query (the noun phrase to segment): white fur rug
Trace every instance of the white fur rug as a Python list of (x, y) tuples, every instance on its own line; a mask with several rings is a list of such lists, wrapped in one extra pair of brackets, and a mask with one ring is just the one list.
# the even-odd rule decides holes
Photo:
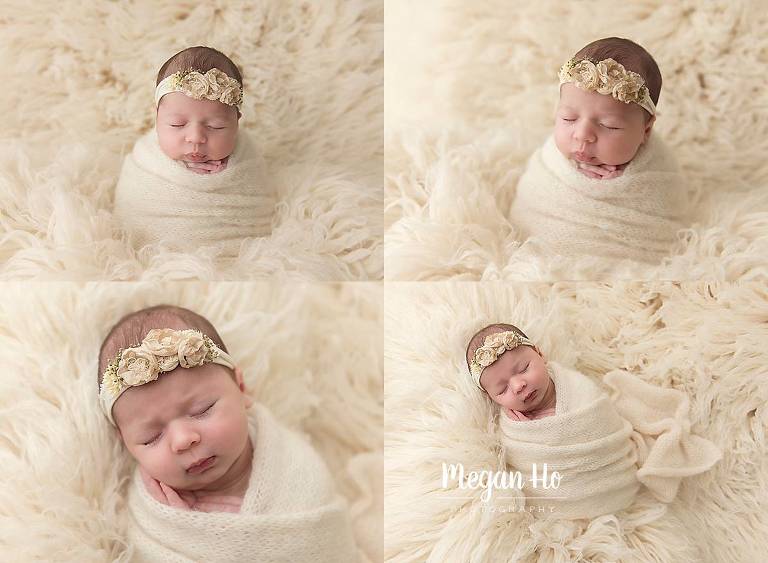
[[(768, 363), (768, 290), (764, 283), (618, 283), (614, 285), (574, 283), (540, 284), (413, 283), (387, 283), (385, 306), (386, 415), (385, 420), (385, 556), (390, 562), (441, 561), (566, 563), (571, 561), (616, 562), (746, 563), (764, 560), (768, 542), (768, 521), (762, 516), (768, 499), (767, 408), (768, 392), (764, 374)], [(442, 489), (442, 462), (463, 464), (466, 470), (496, 470), (503, 467), (493, 405), (479, 393), (468, 375), (464, 355), (469, 336), (491, 322), (510, 322), (523, 329), (550, 359), (579, 370), (596, 380), (612, 368), (624, 368), (649, 383), (681, 390), (690, 396), (692, 432), (712, 440), (723, 452), (723, 460), (706, 474), (684, 480), (677, 497), (666, 512), (644, 492), (627, 511), (587, 521), (555, 522), (518, 512), (481, 512), (483, 489), (459, 489), (454, 481)], [(498, 500), (495, 509), (511, 502)]]
[[(140, 1), (126, 3), (101, 0), (84, 5), (74, 0), (29, 2), (14, 0), (4, 2), (0, 22), (0, 55), (5, 65), (5, 81), (0, 93), (0, 107), (6, 109), (0, 139), (0, 279), (128, 280), (283, 278), (309, 280), (381, 279), (383, 272), (382, 210), (383, 37), (383, 5), (376, 0), (332, 0), (244, 2)], [(244, 244), (235, 263), (221, 263), (209, 250), (186, 256), (156, 246), (137, 253), (125, 240), (110, 212), (122, 158), (140, 135), (154, 126), (153, 91), (159, 65), (181, 48), (200, 44), (212, 46), (231, 56), (244, 74), (245, 102), (241, 124), (258, 138), (279, 196), (272, 236)]]
[(110, 327), (125, 313), (153, 304), (168, 303), (189, 307), (210, 319), (244, 371), (248, 394), (269, 408), (280, 422), (307, 435), (329, 465), (342, 494), (348, 498), (358, 544), (370, 562), (383, 561), (382, 351), (382, 284), (294, 284), (283, 287), (264, 283), (176, 283), (27, 284), (7, 282), (0, 297), (0, 360), (4, 372), (0, 382), (0, 540), (3, 561), (126, 561), (123, 526), (125, 486), (132, 460), (122, 449), (97, 406), (97, 357), (100, 344)]
[[(385, 197), (386, 208), (385, 265), (387, 280), (463, 279), (554, 280), (573, 279), (766, 279), (768, 275), (768, 159), (768, 107), (763, 101), (767, 14), (762, 3), (750, 0), (677, 3), (650, 0), (616, 3), (605, 0), (532, 2), (425, 0), (412, 16), (402, 0), (391, 0), (393, 9), (386, 22), (386, 78), (387, 122)], [(588, 41), (611, 35), (627, 37), (644, 45), (658, 62), (664, 79), (655, 131), (672, 147), (689, 181), (690, 228), (682, 231), (671, 255), (655, 268), (625, 263), (610, 271), (601, 260), (549, 260), (522, 238), (506, 213), (527, 160), (552, 129), (557, 93), (557, 68)]]

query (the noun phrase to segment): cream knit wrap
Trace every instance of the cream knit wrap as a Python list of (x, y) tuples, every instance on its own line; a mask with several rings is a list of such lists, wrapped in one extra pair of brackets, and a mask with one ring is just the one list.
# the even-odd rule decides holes
[(652, 133), (619, 177), (606, 180), (588, 178), (576, 169), (575, 164), (559, 152), (552, 136), (530, 158), (526, 170), (518, 183), (516, 197), (512, 205), (511, 219), (524, 235), (540, 241), (549, 253), (558, 255), (595, 256), (613, 260), (628, 259), (636, 262), (657, 263), (670, 252), (678, 229), (682, 227), (685, 191), (684, 179), (671, 152), (661, 139)]
[(161, 562), (179, 562), (208, 561), (241, 563), (245, 561), (274, 562), (327, 562), (350, 563), (358, 561), (346, 502), (335, 493), (332, 479), (324, 463), (312, 447), (296, 434), (281, 426), (264, 407), (255, 404), (250, 432), (254, 453), (249, 485), (239, 513), (185, 511), (162, 504), (150, 497), (137, 470), (134, 474), (129, 490), (128, 503), (131, 524), (129, 528), (128, 539), (134, 550), (132, 561)]
[(269, 236), (276, 197), (265, 178), (265, 165), (248, 134), (240, 128), (237, 136), (235, 150), (230, 156), (225, 170), (212, 174), (199, 174), (187, 169), (183, 162), (175, 161), (164, 154), (160, 148), (156, 131), (152, 130), (138, 140), (130, 154), (126, 156), (116, 190), (114, 214), (139, 247), (153, 243), (164, 242), (174, 250), (189, 251), (207, 246), (220, 245), (226, 255), (236, 256), (243, 238)]
[(528, 479), (532, 477), (532, 464), (536, 463), (539, 476), (545, 462), (549, 472), (558, 471), (562, 477), (558, 489), (526, 488), (527, 496), (540, 498), (527, 500), (527, 505), (544, 507), (543, 513), (566, 518), (590, 518), (614, 512), (629, 507), (642, 483), (660, 502), (671, 502), (675, 497), (682, 478), (705, 472), (720, 459), (721, 453), (711, 441), (691, 434), (688, 416), (689, 401), (685, 393), (672, 389), (664, 389), (648, 384), (626, 372), (614, 371), (606, 374), (604, 381), (612, 390), (610, 396), (583, 374), (550, 362), (556, 393), (556, 412), (553, 416), (527, 421), (514, 421), (500, 414), (500, 427), (506, 462)]

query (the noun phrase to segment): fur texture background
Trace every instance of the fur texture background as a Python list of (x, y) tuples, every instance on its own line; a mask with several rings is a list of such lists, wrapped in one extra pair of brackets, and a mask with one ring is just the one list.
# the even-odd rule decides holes
[[(381, 279), (383, 274), (382, 219), (382, 2), (371, 0), (324, 0), (248, 2), (170, 0), (125, 2), (64, 0), (34, 2), (4, 1), (0, 22), (0, 57), (4, 62), (6, 79), (0, 95), (4, 116), (0, 137), (0, 277), (8, 279), (124, 280), (286, 278), (312, 280)], [(214, 47), (233, 58), (244, 75), (245, 103), (241, 124), (258, 139), (280, 199), (272, 236), (242, 245), (238, 261), (221, 265), (209, 251), (185, 256), (157, 246), (137, 253), (123, 237), (111, 214), (113, 194), (122, 159), (139, 136), (154, 126), (153, 96), (156, 73), (163, 62), (182, 48), (201, 44)]]
[(0, 298), (0, 358), (4, 372), (0, 382), (0, 543), (5, 561), (70, 561), (95, 562), (127, 560), (123, 526), (126, 481), (132, 464), (97, 405), (97, 356), (103, 337), (120, 316), (143, 307), (167, 302), (188, 307), (207, 317), (218, 330), (232, 355), (244, 370), (247, 393), (270, 409), (283, 424), (306, 434), (328, 464), (341, 492), (349, 501), (357, 541), (370, 561), (382, 561), (383, 466), (382, 455), (383, 400), (382, 395), (382, 288), (380, 284), (294, 284), (286, 288), (264, 283), (172, 284), (132, 283), (38, 283), (7, 283)]
[[(762, 85), (768, 61), (764, 31), (768, 25), (768, 13), (760, 0), (667, 3), (659, 0), (640, 0), (618, 4), (605, 0), (532, 2), (425, 0), (411, 16), (403, 0), (390, 0), (394, 7), (386, 22), (386, 240), (385, 263), (387, 279), (482, 279), (551, 280), (574, 279), (766, 279), (768, 271), (764, 257), (768, 251), (768, 112)], [(655, 268), (627, 263), (608, 271), (603, 261), (586, 259), (547, 260), (538, 249), (523, 241), (506, 213), (528, 158), (552, 130), (558, 93), (557, 70), (573, 53), (592, 40), (612, 35), (634, 39), (654, 56), (664, 77), (655, 129), (673, 149), (688, 180), (687, 197), (691, 212), (690, 228), (683, 231), (671, 256)]]
[[(768, 524), (761, 514), (768, 499), (768, 456), (766, 446), (768, 386), (765, 381), (765, 367), (768, 362), (768, 291), (765, 284), (679, 283), (554, 284), (446, 283), (415, 284), (388, 282), (385, 297), (385, 405), (385, 556), (392, 562), (432, 561), (509, 562), (618, 562), (747, 563), (763, 559), (768, 545)], [(517, 512), (481, 512), (481, 489), (458, 489), (454, 480), (446, 490), (441, 488), (442, 463), (462, 463), (467, 471), (503, 469), (495, 406), (473, 386), (463, 355), (473, 332), (493, 322), (509, 322), (521, 328), (540, 348), (545, 357), (579, 370), (598, 381), (609, 369), (624, 368), (650, 384), (678, 389), (689, 395), (692, 432), (712, 440), (723, 452), (723, 458), (710, 472), (683, 481), (679, 494), (666, 510), (643, 493), (628, 510), (588, 521), (552, 521)], [(490, 507), (506, 507), (514, 502), (499, 500)]]

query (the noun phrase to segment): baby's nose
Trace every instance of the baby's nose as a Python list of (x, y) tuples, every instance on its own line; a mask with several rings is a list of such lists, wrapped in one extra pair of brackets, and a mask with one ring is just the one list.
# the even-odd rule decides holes
[(575, 126), (573, 135), (576, 140), (580, 142), (592, 142), (595, 140), (595, 136), (593, 128), (586, 122), (582, 122)]
[(172, 447), (175, 452), (180, 452), (185, 450), (200, 442), (200, 437), (198, 433), (191, 428), (185, 425), (178, 425), (173, 430)]
[(187, 134), (187, 142), (196, 144), (200, 144), (205, 142), (205, 134), (202, 128), (198, 126), (193, 126), (188, 129)]

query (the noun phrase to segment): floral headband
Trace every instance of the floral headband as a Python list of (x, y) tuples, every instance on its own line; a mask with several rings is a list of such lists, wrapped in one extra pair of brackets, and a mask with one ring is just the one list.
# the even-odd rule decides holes
[(584, 90), (597, 92), (601, 94), (610, 95), (614, 98), (625, 103), (636, 103), (652, 115), (656, 115), (656, 108), (643, 79), (639, 74), (628, 70), (612, 58), (608, 58), (596, 63), (588, 59), (579, 60), (571, 59), (562, 66), (559, 71), (559, 84), (572, 83)]
[(168, 328), (150, 330), (139, 346), (119, 350), (116, 356), (107, 366), (104, 372), (99, 397), (102, 409), (112, 425), (116, 425), (112, 416), (112, 407), (121, 394), (130, 387), (140, 386), (156, 380), (161, 373), (169, 372), (180, 366), (184, 368), (192, 368), (208, 363), (215, 363), (234, 370), (235, 366), (231, 356), (219, 348), (209, 337), (194, 329), (178, 330)]
[(181, 92), (190, 97), (197, 100), (204, 99), (220, 102), (241, 109), (243, 96), (241, 83), (217, 68), (213, 68), (204, 73), (191, 68), (184, 71), (179, 71), (164, 78), (157, 86), (155, 92), (155, 105), (158, 106), (161, 98), (166, 94), (173, 92)]
[(514, 331), (506, 331), (492, 334), (485, 337), (483, 345), (475, 350), (474, 356), (470, 363), (470, 372), (474, 382), (479, 389), (485, 391), (480, 383), (480, 378), (484, 369), (495, 362), (505, 351), (514, 349), (522, 345), (534, 346), (533, 342), (526, 337)]

